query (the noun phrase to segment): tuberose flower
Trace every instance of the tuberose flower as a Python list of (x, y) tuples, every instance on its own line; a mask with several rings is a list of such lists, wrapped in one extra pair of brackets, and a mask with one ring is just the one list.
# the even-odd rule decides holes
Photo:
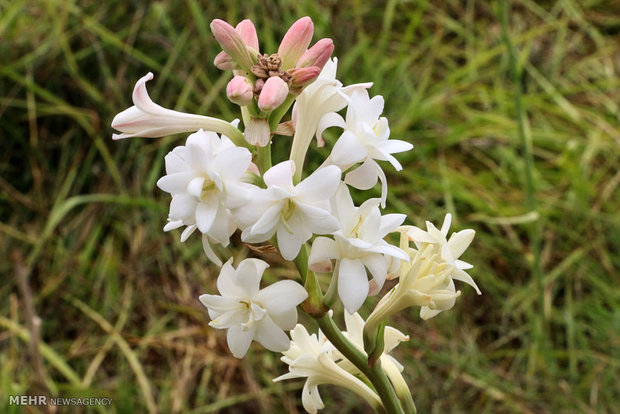
[(133, 106), (116, 115), (111, 124), (113, 128), (123, 132), (119, 134), (113, 134), (112, 138), (116, 140), (125, 138), (136, 137), (156, 138), (179, 133), (194, 132), (200, 129), (225, 134), (238, 145), (247, 145), (240, 131), (230, 123), (220, 119), (175, 111), (161, 107), (152, 101), (146, 89), (146, 82), (154, 78), (150, 72), (136, 82), (132, 96)]
[(284, 330), (291, 330), (297, 322), (297, 313), (296, 306), (306, 299), (307, 293), (301, 285), (291, 280), (279, 281), (259, 291), (260, 280), (268, 264), (260, 259), (245, 259), (234, 270), (231, 258), (222, 268), (217, 280), (217, 287), (220, 295), (203, 294), (199, 298), (201, 302), (207, 308), (212, 321), (208, 324), (218, 329), (227, 329), (227, 342), (230, 350), (236, 358), (242, 358), (247, 352), (252, 340), (259, 342), (267, 349), (278, 352), (286, 351), (291, 344)]
[(358, 89), (351, 94), (346, 116), (346, 121), (339, 114), (331, 114), (323, 119), (319, 127), (318, 133), (322, 133), (324, 129), (335, 126), (345, 129), (336, 143), (326, 163), (340, 166), (344, 172), (355, 164), (362, 162), (362, 165), (347, 173), (345, 177), (345, 182), (353, 187), (364, 190), (371, 188), (380, 180), (382, 184), (381, 204), (384, 208), (387, 195), (387, 180), (384, 172), (376, 161), (389, 161), (397, 171), (402, 170), (402, 166), (392, 154), (407, 151), (413, 148), (412, 144), (399, 140), (389, 139), (390, 132), (387, 119), (381, 116), (384, 105), (384, 100), (382, 96), (376, 96), (371, 99), (366, 90)]
[(444, 261), (454, 267), (453, 279), (462, 281), (472, 286), (480, 296), (481, 293), (475, 282), (465, 270), (473, 268), (473, 265), (458, 259), (471, 243), (475, 235), (475, 231), (471, 229), (466, 229), (452, 234), (448, 240), (447, 238), (452, 219), (451, 214), (447, 213), (445, 217), (440, 231), (431, 222), (426, 221), (427, 232), (415, 226), (406, 226), (402, 228), (406, 230), (409, 240), (413, 241), (418, 249), (422, 249), (427, 246), (432, 246), (432, 252), (439, 255)]
[(375, 409), (382, 406), (378, 395), (359, 379), (338, 365), (334, 359), (334, 348), (319, 330), (319, 337), (315, 334), (310, 335), (304, 326), (298, 324), (290, 333), (292, 338), (289, 350), (283, 353), (282, 361), (289, 365), (289, 372), (274, 379), (274, 382), (288, 379), (301, 378), (307, 378), (302, 391), (302, 403), (305, 410), (312, 414), (325, 407), (318, 392), (318, 385), (327, 384), (345, 387), (363, 398)]
[(341, 227), (334, 235), (334, 239), (319, 237), (314, 240), (309, 258), (310, 269), (319, 270), (324, 267), (324, 261), (336, 259), (336, 270), (333, 277), (337, 277), (338, 293), (347, 311), (352, 314), (361, 307), (369, 293), (368, 277), (366, 269), (368, 269), (376, 285), (377, 289), (381, 289), (386, 279), (389, 265), (387, 256), (395, 257), (406, 261), (410, 258), (403, 250), (386, 242), (384, 238), (387, 234), (395, 230), (406, 219), (404, 214), (389, 214), (381, 216), (378, 199), (367, 200), (359, 207), (355, 207), (346, 185), (342, 184), (332, 202), (332, 211), (340, 221)]
[(309, 240), (312, 234), (330, 234), (338, 230), (339, 226), (338, 220), (329, 213), (329, 199), (337, 189), (341, 174), (339, 168), (332, 166), (318, 170), (297, 185), (293, 185), (293, 175), (295, 168), (293, 161), (285, 161), (270, 168), (263, 176), (264, 182), (268, 186), (266, 190), (256, 191), (252, 196), (252, 201), (235, 212), (236, 216), (241, 222), (245, 221), (246, 226), (242, 233), (242, 240), (251, 243), (267, 241), (276, 233), (279, 251), (286, 260), (293, 260), (298, 254), (302, 244)]
[(242, 176), (251, 165), (251, 153), (245, 148), (235, 146), (226, 136), (219, 137), (216, 133), (200, 130), (188, 137), (185, 145), (174, 148), (165, 158), (167, 175), (159, 179), (157, 183), (158, 187), (172, 195), (172, 200), (170, 205), (169, 222), (163, 229), (167, 231), (187, 225), (181, 236), (181, 241), (185, 241), (197, 228), (203, 235), (203, 247), (208, 257), (220, 266), (222, 264), (211, 248), (210, 241), (214, 241), (227, 247), (231, 235), (237, 227), (229, 209), (238, 207), (246, 202), (250, 185), (240, 182)]

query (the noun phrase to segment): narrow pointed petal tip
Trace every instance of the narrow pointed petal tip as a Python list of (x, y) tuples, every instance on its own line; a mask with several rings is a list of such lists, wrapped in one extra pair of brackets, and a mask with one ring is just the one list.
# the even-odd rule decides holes
[(282, 59), (282, 66), (283, 70), (287, 70), (293, 67), (299, 59), (306, 51), (312, 39), (314, 27), (311, 18), (306, 16), (296, 21), (290, 28), (285, 35), (278, 49), (278, 53)]
[(286, 83), (280, 77), (270, 77), (265, 83), (258, 99), (258, 105), (261, 110), (265, 112), (271, 112), (282, 104), (287, 97), (289, 92), (289, 89)]

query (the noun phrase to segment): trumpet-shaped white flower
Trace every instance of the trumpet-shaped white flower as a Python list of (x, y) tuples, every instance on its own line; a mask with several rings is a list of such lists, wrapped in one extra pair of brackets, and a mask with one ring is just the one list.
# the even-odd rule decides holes
[(338, 230), (339, 226), (338, 220), (329, 213), (329, 199), (335, 192), (340, 182), (341, 171), (334, 166), (318, 170), (297, 185), (293, 185), (293, 176), (295, 169), (293, 161), (285, 161), (269, 169), (263, 176), (267, 189), (255, 191), (251, 202), (237, 211), (236, 215), (240, 221), (245, 221), (246, 226), (242, 233), (242, 240), (252, 243), (269, 240), (273, 235), (277, 234), (278, 247), (283, 257), (287, 260), (293, 260), (298, 254), (302, 244), (309, 240), (313, 233), (318, 234), (329, 234)]
[(337, 114), (333, 114), (323, 119), (319, 127), (319, 133), (329, 127), (336, 126), (345, 130), (336, 143), (326, 163), (340, 166), (343, 171), (360, 162), (363, 164), (345, 175), (345, 182), (353, 187), (364, 190), (371, 188), (380, 180), (382, 184), (382, 190), (381, 203), (384, 208), (387, 195), (387, 182), (385, 174), (376, 161), (389, 161), (398, 172), (403, 168), (392, 154), (407, 151), (413, 148), (412, 144), (399, 140), (389, 139), (390, 132), (387, 119), (381, 116), (384, 106), (384, 100), (382, 96), (376, 96), (370, 99), (367, 90), (359, 89), (353, 92), (347, 109), (346, 120)]
[(439, 255), (447, 263), (455, 268), (451, 278), (462, 281), (472, 286), (480, 296), (481, 292), (469, 274), (463, 271), (474, 267), (472, 265), (459, 259), (460, 257), (471, 243), (475, 235), (475, 231), (471, 229), (467, 229), (452, 234), (448, 240), (447, 238), (452, 219), (451, 214), (447, 213), (440, 231), (431, 222), (426, 221), (427, 232), (415, 226), (406, 226), (402, 228), (407, 231), (408, 239), (413, 241), (417, 248), (421, 249), (429, 245), (433, 247), (432, 252)]
[(141, 137), (152, 138), (187, 132), (193, 132), (202, 129), (228, 135), (237, 144), (246, 145), (241, 132), (236, 127), (226, 121), (215, 118), (185, 113), (164, 108), (152, 101), (146, 89), (146, 82), (154, 78), (150, 72), (136, 82), (132, 96), (133, 106), (116, 115), (111, 124), (113, 128), (123, 132), (119, 134), (112, 134), (115, 140), (132, 137)]
[(293, 119), (295, 126), (295, 132), (290, 157), (299, 169), (296, 175), (297, 182), (301, 179), (302, 168), (307, 150), (315, 133), (319, 141), (319, 145), (323, 145), (322, 138), (318, 132), (319, 124), (324, 116), (341, 110), (348, 104), (350, 95), (356, 90), (369, 88), (373, 83), (356, 84), (345, 87), (336, 78), (337, 58), (333, 58), (326, 63), (317, 79), (305, 88), (297, 98), (293, 111)]
[(314, 334), (310, 335), (304, 326), (298, 324), (290, 333), (292, 338), (289, 350), (284, 352), (281, 360), (289, 365), (289, 372), (273, 380), (278, 381), (297, 378), (307, 378), (302, 391), (302, 404), (306, 411), (313, 414), (324, 407), (318, 391), (318, 384), (330, 384), (345, 387), (365, 399), (374, 408), (381, 407), (381, 401), (374, 391), (353, 375), (338, 365), (334, 359), (334, 348), (319, 331), (319, 338)]
[(340, 221), (341, 229), (334, 234), (334, 239), (319, 236), (313, 243), (309, 259), (309, 265), (312, 270), (320, 271), (325, 268), (325, 262), (336, 258), (336, 273), (339, 295), (346, 309), (350, 313), (357, 311), (364, 302), (369, 293), (369, 287), (366, 269), (370, 272), (378, 290), (382, 287), (386, 279), (390, 263), (386, 257), (394, 257), (406, 261), (410, 258), (403, 250), (386, 242), (384, 238), (387, 234), (394, 231), (406, 219), (404, 214), (389, 214), (381, 216), (378, 199), (367, 200), (359, 207), (355, 207), (347, 187), (342, 183), (332, 203), (332, 210)]
[(157, 182), (158, 187), (172, 195), (168, 223), (163, 229), (167, 231), (187, 225), (181, 236), (182, 243), (197, 229), (203, 234), (203, 247), (208, 257), (220, 266), (221, 262), (210, 247), (210, 239), (227, 247), (236, 225), (229, 209), (238, 207), (247, 201), (247, 192), (249, 184), (242, 183), (240, 179), (251, 163), (251, 153), (245, 148), (237, 147), (225, 136), (219, 137), (216, 133), (200, 130), (188, 137), (185, 146), (178, 146), (165, 157), (166, 170), (167, 174)]
[(242, 358), (247, 352), (252, 340), (256, 340), (269, 350), (279, 352), (286, 351), (291, 343), (284, 331), (292, 329), (297, 323), (297, 305), (307, 298), (307, 293), (301, 285), (291, 280), (279, 281), (259, 291), (260, 280), (264, 271), (269, 265), (260, 259), (244, 259), (235, 270), (231, 263), (232, 259), (224, 264), (217, 280), (217, 287), (220, 295), (203, 294), (199, 298), (207, 310), (212, 321), (208, 324), (218, 329), (227, 329), (227, 342), (230, 350), (236, 358)]

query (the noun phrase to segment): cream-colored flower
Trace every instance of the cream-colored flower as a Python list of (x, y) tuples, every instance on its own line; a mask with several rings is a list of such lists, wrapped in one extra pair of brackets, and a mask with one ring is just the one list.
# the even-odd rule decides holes
[(276, 381), (298, 378), (307, 378), (302, 391), (302, 404), (306, 411), (313, 414), (324, 407), (318, 391), (318, 385), (323, 384), (337, 385), (347, 388), (366, 400), (374, 409), (382, 406), (378, 395), (359, 379), (338, 365), (334, 359), (334, 348), (320, 332), (318, 338), (316, 334), (310, 335), (304, 326), (298, 324), (290, 333), (292, 338), (290, 348), (283, 353), (282, 361), (289, 365), (289, 372), (274, 379)]

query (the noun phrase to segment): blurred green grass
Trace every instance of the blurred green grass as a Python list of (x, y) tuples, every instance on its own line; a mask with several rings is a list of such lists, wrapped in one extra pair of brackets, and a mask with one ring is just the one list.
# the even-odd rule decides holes
[[(384, 95), (393, 138), (410, 140), (417, 148), (399, 157), (405, 170), (390, 174), (389, 210), (407, 213), (410, 222), (420, 226), (426, 218), (438, 223), (448, 211), (456, 217), (456, 228), (476, 228), (477, 236), (465, 259), (475, 265), (472, 274), (484, 293), (479, 297), (466, 286), (454, 309), (424, 323), (413, 310), (391, 323), (412, 337), (396, 351), (421, 413), (459, 412), (514, 413), (571, 412), (602, 413), (618, 411), (620, 367), (620, 191), (620, 44), (620, 4), (604, 0), (512, 1), (507, 31), (516, 51), (517, 79), (511, 78), (511, 65), (495, 1), (294, 1), (228, 2), (218, 1), (96, 2), (92, 0), (0, 0), (0, 266), (0, 412), (22, 412), (8, 405), (8, 395), (55, 391), (64, 396), (110, 396), (115, 400), (112, 408), (87, 409), (83, 412), (303, 412), (298, 400), (302, 383), (274, 384), (270, 380), (286, 370), (275, 354), (256, 348), (241, 362), (229, 355), (222, 332), (208, 328), (208, 317), (197, 301), (198, 294), (213, 291), (217, 269), (206, 262), (196, 238), (180, 245), (177, 233), (162, 233), (169, 199), (154, 187), (163, 170), (163, 156), (184, 137), (112, 142), (109, 124), (116, 113), (129, 106), (133, 83), (150, 70), (156, 75), (148, 90), (155, 101), (166, 107), (234, 119), (237, 115), (223, 95), (229, 76), (211, 66), (218, 48), (207, 26), (214, 17), (236, 22), (249, 17), (257, 24), (262, 50), (273, 51), (287, 27), (300, 16), (310, 15), (315, 23), (315, 38), (334, 37), (340, 79), (346, 84), (374, 80), (371, 93)], [(33, 307), (41, 320), (41, 365), (29, 353), (28, 294), (18, 287), (19, 274), (27, 278)], [(321, 387), (328, 412), (363, 412), (368, 409), (343, 390)], [(532, 182), (537, 211), (528, 208), (527, 159), (519, 132), (515, 95), (519, 90), (524, 112), (524, 135), (532, 144)], [(276, 144), (276, 159), (286, 157), (287, 141)], [(273, 277), (291, 269), (272, 265)]]

